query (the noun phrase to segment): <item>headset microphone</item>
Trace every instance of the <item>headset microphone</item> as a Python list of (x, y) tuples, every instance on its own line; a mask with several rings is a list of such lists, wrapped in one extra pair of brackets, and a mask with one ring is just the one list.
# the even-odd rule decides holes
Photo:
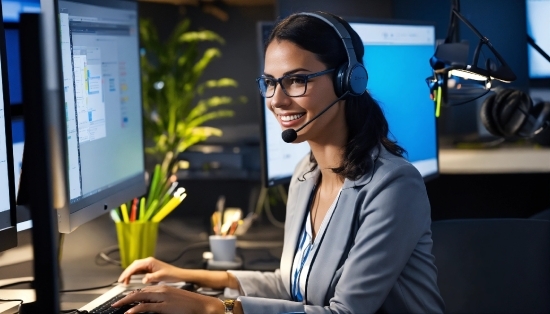
[(324, 113), (336, 103), (341, 100), (349, 94), (348, 90), (343, 95), (339, 97), (319, 113), (314, 117), (296, 130), (292, 129), (288, 129), (282, 132), (281, 136), (282, 136), (283, 141), (287, 142), (285, 143), (290, 143), (294, 142), (297, 138), (297, 133), (307, 126), (307, 125), (315, 120)]

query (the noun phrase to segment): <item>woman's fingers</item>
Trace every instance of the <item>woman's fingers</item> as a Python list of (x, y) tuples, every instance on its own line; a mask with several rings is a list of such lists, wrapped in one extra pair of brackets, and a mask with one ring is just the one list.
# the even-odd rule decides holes
[(142, 313), (147, 312), (160, 313), (164, 313), (163, 310), (162, 304), (158, 303), (140, 303), (128, 310), (126, 313)]
[(126, 313), (150, 312), (170, 314), (202, 314), (209, 311), (208, 309), (215, 307), (219, 307), (221, 312), (223, 305), (215, 298), (209, 297), (183, 290), (162, 285), (160, 286), (149, 286), (139, 290), (135, 290), (117, 302), (112, 305), (115, 307), (120, 307), (129, 304), (136, 304), (133, 308)]
[(154, 262), (153, 258), (147, 258), (145, 259), (137, 260), (135, 261), (126, 268), (121, 274), (118, 279), (118, 282), (128, 284), (132, 275), (145, 272), (149, 272), (152, 271), (152, 266)]

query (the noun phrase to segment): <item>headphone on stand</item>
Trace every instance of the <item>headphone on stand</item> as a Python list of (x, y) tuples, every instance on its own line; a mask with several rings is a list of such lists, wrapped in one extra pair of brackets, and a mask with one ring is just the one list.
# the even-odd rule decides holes
[(297, 15), (302, 15), (315, 17), (323, 21), (332, 27), (343, 42), (348, 58), (348, 62), (339, 66), (335, 72), (334, 82), (334, 86), (336, 94), (339, 97), (343, 95), (347, 92), (353, 96), (361, 96), (366, 90), (368, 75), (366, 69), (362, 63), (358, 62), (353, 44), (353, 41), (346, 27), (333, 16), (327, 13), (321, 12), (309, 13), (311, 12), (302, 12)]
[(502, 89), (485, 99), (481, 107), (480, 114), (481, 121), (489, 132), (495, 136), (506, 137), (513, 137), (515, 136), (527, 138), (531, 138), (550, 125), (550, 102), (540, 102), (534, 105), (532, 99), (525, 93), (519, 90), (511, 89)]

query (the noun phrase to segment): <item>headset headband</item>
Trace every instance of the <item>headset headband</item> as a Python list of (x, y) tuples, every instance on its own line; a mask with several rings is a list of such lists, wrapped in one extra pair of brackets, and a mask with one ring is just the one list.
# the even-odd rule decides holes
[(303, 15), (312, 16), (322, 20), (332, 27), (336, 32), (342, 40), (347, 53), (349, 65), (354, 64), (358, 62), (354, 49), (352, 39), (347, 30), (339, 21), (329, 14), (322, 12), (313, 13), (309, 12), (304, 12), (299, 14)]

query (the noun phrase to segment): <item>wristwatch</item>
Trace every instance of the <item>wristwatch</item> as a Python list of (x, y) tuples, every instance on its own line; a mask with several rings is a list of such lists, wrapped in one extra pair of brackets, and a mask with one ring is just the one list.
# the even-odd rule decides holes
[(225, 314), (233, 314), (233, 310), (234, 306), (236, 300), (234, 299), (224, 299), (226, 300), (221, 300), (224, 305), (225, 309)]

